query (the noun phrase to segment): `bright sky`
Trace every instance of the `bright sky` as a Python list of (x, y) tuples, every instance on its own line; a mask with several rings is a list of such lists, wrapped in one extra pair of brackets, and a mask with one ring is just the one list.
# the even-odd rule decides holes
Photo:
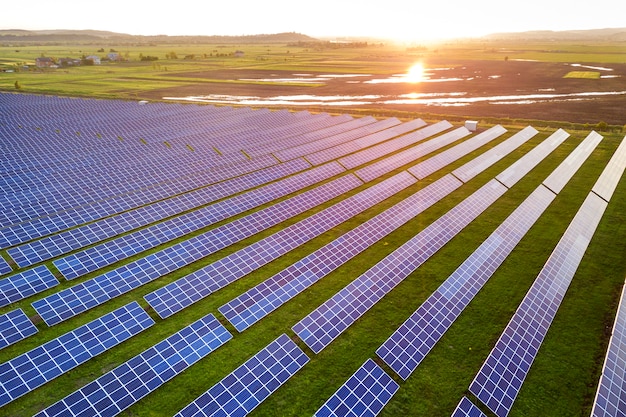
[(282, 0), (188, 0), (184, 1), (136, 0), (28, 0), (3, 2), (0, 18), (0, 29), (97, 29), (139, 35), (243, 35), (296, 32), (316, 37), (365, 36), (405, 40), (418, 40), (481, 36), (497, 32), (515, 32), (531, 30), (557, 30), (626, 27), (623, 12), (614, 0), (596, 0), (592, 2), (575, 0), (530, 0), (512, 2), (499, 0), (434, 0), (427, 2), (416, 0), (318, 0), (314, 1)]

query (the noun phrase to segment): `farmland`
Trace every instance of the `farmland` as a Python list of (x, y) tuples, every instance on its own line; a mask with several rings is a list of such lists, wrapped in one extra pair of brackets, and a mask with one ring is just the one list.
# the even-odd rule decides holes
[[(524, 199), (602, 122), (604, 139), (416, 371), (401, 387), (380, 415), (449, 416), (549, 256), (624, 136), (623, 96), (601, 96), (590, 102), (545, 102), (531, 105), (509, 104), (504, 110), (487, 102), (464, 107), (435, 107), (425, 104), (363, 104), (355, 106), (287, 105), (293, 114), (306, 111), (380, 118), (398, 117), (405, 121), (423, 117), (429, 124), (448, 119), (457, 129), (467, 117), (477, 118), (481, 132), (500, 122), (508, 133), (294, 249), (165, 320), (158, 317), (142, 297), (294, 224), (406, 170), (410, 165), (399, 167), (372, 181), (196, 261), (50, 328), (38, 318), (31, 302), (76, 285), (62, 278), (60, 286), (1, 309), (1, 314), (20, 306), (36, 322), (39, 333), (0, 351), (2, 363), (135, 300), (157, 321), (154, 326), (0, 409), (5, 415), (30, 417), (208, 313), (214, 313), (235, 337), (229, 342), (120, 414), (126, 416), (166, 416), (174, 414), (284, 332), (295, 338), (290, 327), (530, 151), (562, 126), (571, 136), (445, 246), (419, 267), (319, 354), (312, 353), (300, 339), (296, 340), (312, 361), (252, 412), (258, 416), (297, 416), (313, 414), (412, 312), (421, 305)], [(463, 79), (484, 75), (469, 87), (467, 81), (432, 83), (424, 93), (451, 94), (463, 86), (471, 98), (484, 95), (500, 96), (549, 88), (566, 95), (591, 91), (614, 92), (626, 90), (626, 58), (620, 45), (488, 44), (473, 42), (410, 49), (384, 45), (327, 50), (281, 45), (105, 45), (122, 53), (127, 62), (43, 70), (24, 70), (22, 63), (32, 64), (38, 56), (75, 56), (95, 54), (101, 45), (0, 47), (0, 64), (19, 71), (0, 74), (0, 89), (5, 91), (128, 101), (147, 100), (153, 102), (138, 108), (163, 105), (162, 101), (187, 103), (181, 108), (197, 114), (201, 105), (183, 99), (192, 96), (251, 96), (264, 98), (282, 95), (342, 96), (417, 93), (420, 85), (347, 83), (340, 77), (310, 83), (310, 75), (352, 75), (374, 80), (405, 73), (413, 62), (422, 61), (427, 68), (446, 68), (445, 77)], [(590, 415), (616, 308), (626, 272), (626, 182), (622, 179), (592, 240), (510, 415), (515, 416), (561, 416)], [(531, 124), (540, 131), (534, 137), (447, 196), (243, 332), (237, 332), (218, 312), (218, 308), (251, 288), (427, 186)], [(160, 156), (185, 155), (192, 161), (228, 145), (178, 142), (155, 135), (128, 134), (112, 120), (104, 119), (98, 139), (114, 150), (157, 150)], [(284, 196), (81, 277), (82, 282), (263, 209), (288, 197)], [(93, 132), (61, 130), (42, 119), (38, 125), (11, 126), (35, 137), (51, 134), (78, 142)], [(570, 63), (607, 67), (618, 77), (602, 79), (564, 78), (572, 69)], [(42, 263), (61, 277), (51, 259)], [(159, 56), (158, 61), (142, 62), (140, 56)], [(283, 106), (258, 106), (259, 111), (267, 107), (278, 113)], [(166, 133), (167, 122), (154, 120)], [(230, 55), (237, 50), (245, 51), (243, 58)], [(513, 88), (507, 80), (520, 74)], [(237, 103), (234, 112), (249, 107)], [(175, 51), (178, 59), (165, 59)], [(6, 248), (0, 254), (9, 260)]]

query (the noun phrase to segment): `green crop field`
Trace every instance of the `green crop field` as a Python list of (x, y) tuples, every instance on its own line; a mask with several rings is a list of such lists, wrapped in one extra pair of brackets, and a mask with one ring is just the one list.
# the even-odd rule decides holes
[[(0, 416), (28, 417), (66, 396), (206, 314), (214, 313), (233, 335), (233, 339), (121, 414), (127, 417), (158, 417), (173, 415), (284, 332), (296, 340), (291, 327), (334, 294), (467, 197), (553, 133), (561, 124), (529, 121), (541, 132), (508, 156), (242, 333), (238, 333), (217, 311), (220, 306), (322, 246), (431, 183), (500, 142), (487, 145), (337, 227), (163, 321), (149, 307), (143, 296), (177, 279), (276, 232), (372, 185), (367, 184), (330, 202), (233, 245), (51, 328), (37, 321), (39, 333), (0, 351), (0, 364), (133, 301), (138, 301), (157, 322), (153, 327), (1, 408)], [(136, 99), (141, 93), (169, 86), (221, 83), (225, 80), (199, 79), (192, 74), (208, 70), (239, 68), (273, 70), (321, 71), (337, 73), (394, 74), (406, 67), (406, 61), (427, 56), (452, 63), (470, 59), (502, 60), (507, 59), (608, 63), (625, 61), (619, 47), (609, 44), (571, 45), (467, 42), (411, 50), (389, 45), (363, 49), (317, 50), (279, 45), (140, 45), (0, 46), (0, 66), (15, 71), (0, 73), (0, 91), (16, 92), (16, 80), (21, 92), (115, 99)], [(380, 416), (449, 416), (462, 396), (468, 394), (468, 386), (624, 136), (623, 132), (602, 132), (603, 141), (409, 379), (404, 382), (389, 370), (401, 387)], [(626, 181), (622, 178), (584, 257), (511, 412), (510, 417), (585, 416), (590, 414), (619, 297), (626, 275)], [(375, 351), (405, 320), (576, 147), (591, 130), (574, 124), (571, 137), (444, 247), (392, 291), (317, 356), (298, 340), (312, 361), (252, 412), (253, 416), (311, 416), (366, 359), (376, 357)], [(39, 56), (77, 56), (94, 54), (102, 47), (119, 51), (128, 61), (53, 70), (28, 70)], [(92, 273), (73, 282), (62, 280), (58, 287), (0, 309), (0, 315), (19, 307), (31, 317), (36, 317), (31, 302), (176, 243), (180, 239)], [(522, 122), (510, 121), (506, 138), (521, 130)], [(245, 48), (245, 57), (217, 56)], [(185, 239), (227, 223), (228, 219), (189, 235)], [(159, 56), (159, 61), (140, 62), (140, 56)], [(406, 166), (375, 180), (375, 184), (408, 167)], [(295, 81), (282, 87), (303, 86)], [(361, 109), (355, 114), (366, 115), (369, 109)], [(175, 51), (177, 59), (164, 58)], [(486, 118), (491, 126), (499, 121)], [(51, 261), (45, 264), (56, 272)], [(6, 249), (0, 255), (8, 260)]]

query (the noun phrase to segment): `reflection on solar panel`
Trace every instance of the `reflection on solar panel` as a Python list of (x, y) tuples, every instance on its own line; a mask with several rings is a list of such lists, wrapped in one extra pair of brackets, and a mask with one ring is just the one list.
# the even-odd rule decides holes
[(310, 360), (305, 354), (287, 335), (283, 334), (230, 374), (179, 412), (175, 417), (243, 416), (250, 412), (275, 391)]
[(623, 389), (626, 378), (626, 286), (624, 286), (612, 331), (611, 337), (594, 403), (592, 414), (593, 417), (611, 417), (624, 416), (624, 410), (626, 410), (626, 390)]
[[(556, 313), (608, 203), (592, 191), (588, 196), (567, 229), (512, 318), (470, 386), (470, 391), (500, 417), (505, 417), (509, 412), (525, 378)], [(626, 147), (620, 147), (603, 172), (622, 172), (626, 159), (621, 157)], [(613, 190), (620, 177), (602, 175), (597, 183), (607, 181), (603, 186)]]
[(296, 159), (291, 161), (266, 168), (180, 195), (75, 228), (15, 247), (10, 248), (6, 251), (21, 268), (62, 255), (81, 248), (147, 225), (215, 201), (266, 183), (301, 171), (310, 168), (310, 164), (302, 159)]
[(10, 273), (12, 270), (11, 266), (8, 263), (4, 258), (0, 257), (0, 275), (2, 275)]
[(458, 404), (451, 417), (486, 417), (485, 414), (466, 397), (463, 397), (459, 404)]
[(402, 172), (392, 177), (307, 218), (248, 246), (145, 296), (146, 300), (162, 318), (168, 317), (199, 300), (220, 289), (258, 268), (364, 211), (416, 182), (414, 178), (406, 172)]
[(358, 176), (366, 182), (385, 174), (412, 162), (428, 154), (444, 147), (470, 134), (466, 128), (462, 127), (449, 132), (435, 138), (419, 144), (413, 147), (399, 152), (386, 158), (368, 165), (360, 169), (355, 172)]
[(488, 167), (494, 164), (520, 146), (538, 133), (533, 127), (529, 126), (487, 151), (482, 156), (475, 159), (454, 170), (453, 174), (462, 181), (466, 183)]
[(298, 335), (314, 352), (318, 353), (330, 343), (385, 295), (442, 247), (503, 194), (507, 191), (506, 187), (496, 181), (492, 180), (473, 194), (363, 274), (295, 325), (293, 329)]
[(399, 388), (399, 385), (375, 363), (372, 359), (368, 359), (328, 400), (313, 416), (318, 417), (369, 416), (376, 416), (392, 397)]
[(433, 173), (454, 161), (488, 143), (508, 131), (499, 124), (451, 148), (444, 151), (413, 167), (409, 168), (409, 172), (419, 179), (422, 179)]
[(45, 265), (44, 265), (16, 274), (0, 280), (0, 307), (4, 306), (23, 299), (59, 284), (57, 280)]
[(37, 414), (36, 417), (59, 417), (69, 415), (114, 416), (141, 399), (231, 339), (232, 335), (225, 329), (213, 315), (210, 314), (193, 323), (90, 383)]
[(606, 206), (606, 202), (594, 194), (590, 194), (563, 236), (490, 354), (470, 386), (470, 391), (474, 394), (499, 417), (505, 417), (509, 412), (552, 321), (591, 238)]
[(23, 311), (22, 309), (16, 309), (0, 316), (0, 349), (10, 345), (37, 333), (37, 329)]
[(501, 183), (510, 188), (529, 172), (541, 161), (565, 140), (569, 137), (568, 133), (561, 129), (559, 129), (540, 144), (534, 148), (496, 177)]
[(609, 201), (619, 181), (622, 176), (626, 166), (626, 137), (617, 149), (598, 180), (592, 190), (595, 193), (606, 201)]
[(387, 154), (415, 144), (444, 131), (452, 127), (450, 123), (446, 121), (443, 121), (427, 126), (419, 130), (371, 147), (339, 159), (338, 161), (345, 167), (349, 169), (365, 164), (381, 157)]
[(463, 184), (451, 175), (447, 175), (404, 200), (362, 224), (309, 255), (219, 308), (220, 312), (241, 332), (310, 286), (366, 249), (370, 246), (437, 202)]
[[(376, 352), (399, 376), (406, 380), (454, 322), (554, 199), (557, 195), (541, 184), (450, 276), (389, 338)], [(573, 166), (579, 167), (595, 148), (601, 138), (589, 137), (570, 154), (548, 178), (559, 178), (560, 184), (565, 185), (574, 174)]]
[(354, 175), (346, 175), (337, 179), (219, 227), (184, 241), (113, 270), (37, 301), (32, 304), (44, 321), (50, 326), (65, 320), (164, 275), (225, 247), (268, 228), (355, 188), (363, 184)]
[(248, 192), (193, 211), (134, 232), (58, 260), (54, 261), (54, 266), (68, 279), (72, 279), (160, 245), (241, 213), (295, 192), (345, 171), (336, 163), (330, 163)]
[(25, 394), (107, 350), (119, 344), (154, 324), (153, 320), (135, 301), (95, 320), (0, 365), (0, 407)]

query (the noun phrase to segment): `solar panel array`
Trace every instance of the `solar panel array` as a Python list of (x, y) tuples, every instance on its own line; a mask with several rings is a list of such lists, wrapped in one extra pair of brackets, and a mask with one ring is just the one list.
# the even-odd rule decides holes
[(218, 290), (267, 263), (338, 225), (411, 185), (417, 181), (409, 174), (405, 172), (392, 177), (303, 220), (219, 260), (149, 294), (144, 297), (154, 310), (163, 318), (168, 317), (184, 308)]
[[(408, 121), (275, 110), (153, 103), (143, 106), (127, 102), (0, 94), (0, 258), (0, 347), (4, 364), (0, 364), (0, 405), (8, 414), (37, 413), (38, 417), (76, 415), (114, 415), (167, 404), (170, 414), (192, 398), (167, 400), (169, 387), (179, 390), (219, 356), (208, 354), (233, 337), (211, 313), (196, 322), (199, 305), (172, 322), (155, 323), (137, 303), (121, 299), (102, 305), (122, 294), (146, 297), (167, 290), (167, 316), (211, 293), (202, 305), (215, 307), (240, 333), (304, 291), (314, 295), (333, 281), (312, 285), (374, 245), (390, 235), (390, 255), (377, 264), (363, 256), (369, 270), (317, 309), (306, 295), (292, 302), (303, 322), (333, 304), (313, 326), (295, 334), (318, 353), (462, 229), (486, 207), (568, 137), (561, 129), (525, 156), (478, 192), (474, 207), (466, 201), (442, 216), (455, 190), (538, 134), (531, 126), (501, 141), (504, 130), (498, 126), (477, 135), (444, 121), (429, 126), (419, 119)], [(569, 167), (549, 177), (507, 220), (509, 228), (501, 227), (475, 252), (473, 264), (465, 263), (464, 280), (448, 281), (422, 307), (432, 306), (428, 323), (420, 323), (417, 340), (436, 338), (447, 309), (458, 311), (478, 290), (476, 284), (495, 269), (514, 239), (520, 239), (533, 218), (557, 193), (585, 159), (568, 158)], [(248, 414), (310, 360), (285, 334), (229, 374), (177, 415)], [(377, 415), (400, 386), (370, 358), (327, 400), (315, 398), (316, 415)], [(597, 406), (610, 413), (622, 406), (620, 364), (605, 373), (611, 385), (598, 387)], [(608, 200), (624, 170), (617, 162), (610, 163), (589, 199)], [(395, 237), (407, 234), (406, 223), (427, 209), (437, 220), (399, 248)], [(492, 148), (460, 167), (454, 166), (434, 182), (418, 180), (488, 144)], [(483, 417), (483, 413), (465, 397), (453, 415)], [(129, 344), (85, 362), (151, 326), (140, 338), (141, 350)], [(68, 390), (48, 381), (62, 374), (80, 384)], [(385, 210), (385, 199), (400, 192), (411, 196)], [(289, 390), (276, 399), (293, 411)], [(224, 291), (214, 292), (256, 270), (260, 271)], [(402, 167), (407, 170), (381, 182), (380, 177)], [(292, 326), (294, 322), (268, 321), (269, 327)], [(324, 328), (309, 341), (303, 337), (317, 326)], [(226, 248), (209, 264), (203, 257)], [(298, 246), (299, 262), (287, 259)], [(249, 238), (249, 242), (227, 250), (230, 244)], [(266, 270), (274, 275), (255, 286)], [(92, 278), (68, 282), (91, 271)], [(415, 357), (402, 356), (406, 369)], [(327, 350), (324, 357), (333, 360), (336, 350)], [(95, 307), (90, 316), (73, 317)], [(301, 383), (288, 387), (302, 394)], [(45, 290), (39, 301), (27, 299)], [(588, 141), (602, 139), (593, 131)], [(389, 360), (390, 369), (405, 375)], [(316, 238), (331, 243), (318, 247)], [(26, 394), (38, 387), (42, 395)], [(607, 360), (622, 354), (607, 352)]]
[(153, 320), (135, 301), (95, 320), (0, 365), (0, 407), (25, 394), (83, 363), (95, 356), (123, 342), (154, 324)]
[[(378, 356), (405, 381), (419, 365), (472, 300), (488, 280), (552, 202), (557, 195), (542, 184), (521, 203), (514, 211), (449, 277), (381, 346), (377, 351)], [(556, 177), (562, 186), (556, 188), (559, 192), (594, 149), (602, 138), (592, 134), (556, 168), (544, 182), (550, 182)]]
[(363, 274), (292, 327), (293, 331), (317, 354), (327, 346), (385, 295), (429, 258), (488, 207), (492, 203), (506, 192), (506, 188), (496, 181), (492, 180), (458, 205)]
[(310, 360), (307, 356), (287, 335), (283, 334), (230, 374), (176, 414), (176, 417), (185, 417), (237, 415), (241, 416), (249, 413), (297, 372)]
[(377, 415), (399, 389), (399, 385), (372, 360), (368, 359), (326, 402), (313, 416), (318, 417), (371, 416)]
[(0, 316), (0, 349), (15, 343), (32, 335), (38, 332), (38, 330), (26, 315), (22, 309), (16, 309)]
[(56, 403), (38, 413), (36, 417), (58, 417), (68, 415), (114, 416), (138, 401), (231, 339), (232, 335), (219, 322), (211, 313), (210, 314), (198, 320), (153, 346)]

